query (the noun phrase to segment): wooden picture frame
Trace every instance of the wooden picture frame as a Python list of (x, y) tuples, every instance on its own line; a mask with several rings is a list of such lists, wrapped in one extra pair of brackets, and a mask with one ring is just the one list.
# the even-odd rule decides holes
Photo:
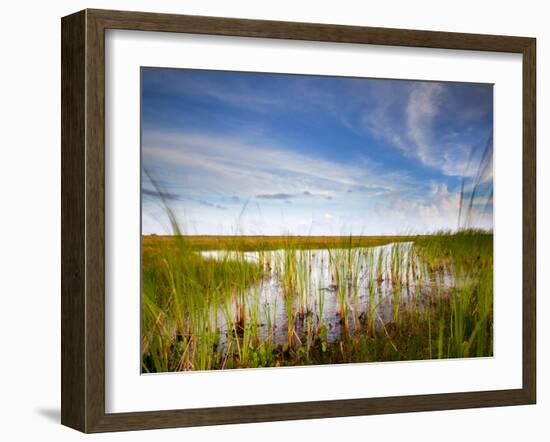
[[(97, 432), (333, 417), (528, 404), (536, 403), (536, 311), (535, 302), (536, 280), (536, 69), (536, 42), (533, 38), (301, 23), (99, 10), (85, 10), (62, 18), (62, 299), (62, 424), (84, 432)], [(522, 54), (523, 62), (523, 317), (523, 385), (520, 389), (288, 403), (279, 404), (121, 413), (105, 413), (105, 190), (105, 29), (138, 30), (313, 41), (501, 52)]]

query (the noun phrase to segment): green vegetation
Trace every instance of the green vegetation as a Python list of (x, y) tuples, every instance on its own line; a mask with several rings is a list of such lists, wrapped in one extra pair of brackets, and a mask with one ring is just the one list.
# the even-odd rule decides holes
[[(144, 372), (155, 372), (380, 361), (491, 356), (493, 347), (493, 233), (476, 230), (465, 230), (454, 233), (443, 232), (428, 236), (386, 237), (227, 237), (174, 235), (170, 237), (144, 236), (142, 243), (142, 367)], [(263, 291), (267, 286), (271, 290), (268, 298)]]
[(142, 238), (143, 249), (150, 247), (157, 247), (160, 242), (174, 246), (177, 241), (185, 241), (187, 247), (197, 250), (221, 250), (254, 251), (286, 249), (319, 249), (379, 246), (396, 242), (410, 241), (419, 238), (419, 236), (302, 236), (224, 236), (205, 235), (181, 236), (169, 236), (149, 235)]

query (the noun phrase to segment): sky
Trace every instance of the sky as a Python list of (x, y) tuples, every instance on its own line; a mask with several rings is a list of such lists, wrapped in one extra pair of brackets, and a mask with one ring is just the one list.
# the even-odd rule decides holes
[(172, 211), (181, 230), (187, 234), (232, 235), (376, 235), (417, 234), (468, 227), (493, 228), (493, 168), (492, 164), (493, 86), (489, 84), (439, 82), (157, 68), (141, 68), (142, 234), (173, 234), (166, 207)]

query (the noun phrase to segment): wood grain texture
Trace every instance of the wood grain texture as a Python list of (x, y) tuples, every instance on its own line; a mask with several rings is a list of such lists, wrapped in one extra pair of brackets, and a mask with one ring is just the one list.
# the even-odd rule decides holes
[(536, 402), (536, 39), (531, 39), (524, 49), (523, 54), (523, 270), (523, 388), (533, 404)]
[(530, 38), (519, 37), (430, 31), (322, 24), (213, 17), (102, 10), (87, 10), (96, 19), (101, 21), (106, 29), (122, 29), (167, 32), (179, 32), (200, 34), (221, 35), (298, 40), (402, 46), (468, 50), (485, 51), (514, 52), (521, 53), (528, 42)]
[(105, 293), (105, 83), (105, 71), (104, 28), (99, 20), (93, 19), (93, 15), (86, 11), (87, 16), (86, 25), (86, 102), (87, 106), (86, 121), (86, 218), (86, 320), (87, 324), (86, 335), (86, 386), (87, 390), (86, 417), (86, 431), (90, 432), (105, 415)]
[(80, 12), (63, 19), (62, 31), (61, 78), (62, 125), (61, 136), (62, 147), (61, 166), (61, 213), (62, 253), (61, 274), (62, 283), (61, 310), (62, 329), (61, 338), (61, 374), (62, 378), (61, 423), (79, 429), (84, 428), (86, 398), (84, 377), (86, 352), (85, 343), (85, 226), (85, 196), (84, 192), (85, 164), (84, 152), (85, 148), (85, 58), (82, 50), (85, 39), (85, 12)]
[[(527, 404), (534, 403), (536, 398), (535, 305), (536, 275), (536, 243), (535, 70), (535, 40), (530, 38), (343, 26), (113, 11), (88, 10), (63, 18), (62, 23), (62, 370), (62, 423), (85, 432), (113, 431), (347, 416)], [(523, 60), (523, 388), (513, 390), (489, 391), (247, 406), (105, 414), (105, 102), (105, 61), (104, 34), (106, 29), (120, 29), (336, 42), (522, 53)]]

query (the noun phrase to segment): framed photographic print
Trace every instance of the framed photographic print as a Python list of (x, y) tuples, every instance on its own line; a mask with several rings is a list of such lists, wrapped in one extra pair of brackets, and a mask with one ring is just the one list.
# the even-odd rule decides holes
[(531, 38), (96, 10), (85, 10), (62, 19), (62, 423), (85, 432), (96, 432), (528, 404), (536, 402), (535, 299), (536, 277), (535, 40)]

